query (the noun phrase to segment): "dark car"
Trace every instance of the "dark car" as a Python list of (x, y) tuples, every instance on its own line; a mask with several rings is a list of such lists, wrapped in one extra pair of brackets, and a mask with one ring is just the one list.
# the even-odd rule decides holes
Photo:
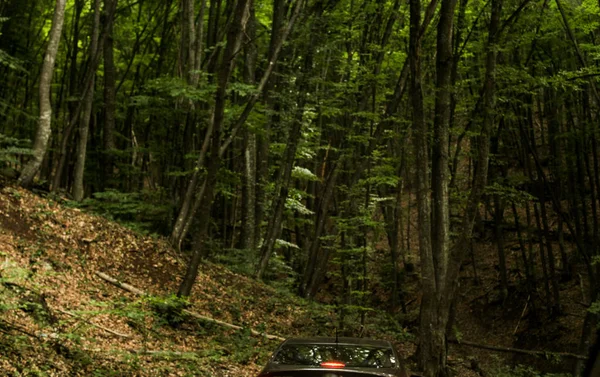
[(395, 349), (389, 341), (358, 338), (341, 337), (337, 338), (314, 337), (312, 338), (292, 338), (285, 341), (277, 348), (263, 370), (258, 377), (409, 377)]

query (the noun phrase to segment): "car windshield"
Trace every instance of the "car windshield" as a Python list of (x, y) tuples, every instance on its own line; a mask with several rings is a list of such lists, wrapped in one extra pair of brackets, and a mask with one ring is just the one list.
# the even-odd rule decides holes
[(323, 363), (329, 361), (339, 361), (345, 363), (346, 367), (377, 368), (392, 368), (396, 366), (396, 362), (392, 348), (356, 345), (337, 344), (285, 344), (274, 356), (272, 362), (281, 365), (290, 365), (319, 366)]

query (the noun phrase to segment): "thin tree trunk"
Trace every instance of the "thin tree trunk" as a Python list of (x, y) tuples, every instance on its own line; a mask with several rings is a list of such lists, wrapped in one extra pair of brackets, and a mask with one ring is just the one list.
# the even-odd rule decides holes
[[(298, 0), (292, 17), (275, 45), (273, 54), (255, 92), (248, 101), (243, 111), (234, 124), (230, 136), (224, 141), (219, 150), (219, 158), (221, 158), (235, 137), (237, 133), (245, 123), (260, 95), (265, 89), (271, 75), (273, 71), (283, 45), (292, 28), (303, 5), (303, 0)], [(187, 189), (186, 194), (184, 199), (171, 235), (171, 242), (175, 245), (179, 246), (187, 234), (187, 230), (190, 222), (194, 217), (196, 209), (199, 207), (202, 197), (200, 188), (204, 186), (204, 183), (198, 184), (198, 173), (204, 164), (205, 155), (202, 151), (196, 163), (196, 168)], [(213, 129), (214, 119), (211, 119), (202, 150), (208, 147), (208, 143), (211, 138), (211, 133)]]
[(243, 215), (241, 245), (244, 250), (254, 250), (257, 243), (256, 236), (256, 184), (256, 163), (257, 149), (256, 134), (245, 129), (244, 142), (244, 184), (242, 194), (242, 207)]
[(551, 311), (552, 305), (552, 297), (550, 289), (550, 278), (548, 274), (548, 270), (546, 258), (544, 242), (543, 229), (541, 224), (540, 213), (539, 208), (538, 210), (539, 203), (534, 203), (534, 212), (537, 228), (537, 232), (539, 240), (539, 246), (540, 260), (542, 265), (542, 269), (543, 275), (547, 306), (549, 311)]
[(114, 161), (116, 146), (115, 140), (116, 118), (116, 69), (114, 59), (113, 27), (115, 11), (117, 6), (118, 0), (104, 0), (106, 35), (106, 39), (103, 50), (104, 54), (104, 116), (103, 139), (103, 177), (101, 189), (103, 191), (109, 185), (113, 175)]
[[(560, 312), (560, 298), (558, 276), (556, 272), (554, 253), (552, 247), (552, 241), (550, 235), (550, 227), (548, 223), (548, 217), (546, 207), (546, 202), (542, 191), (540, 198), (541, 217), (543, 229), (543, 234), (546, 241), (546, 248), (550, 279), (552, 290), (552, 314), (557, 316)], [(543, 253), (544, 249), (539, 250)]]
[[(260, 260), (257, 266), (255, 276), (257, 279), (261, 279), (267, 267), (270, 258), (274, 250), (275, 243), (281, 232), (281, 228), (283, 220), (283, 212), (288, 193), (295, 156), (300, 140), (305, 101), (304, 94), (301, 95), (296, 112), (295, 118), (292, 123), (292, 128), (290, 131), (282, 165), (281, 180), (281, 186), (279, 192), (277, 193), (273, 207), (273, 211), (267, 227), (267, 232), (260, 253)], [(306, 89), (301, 85), (299, 91), (300, 93), (306, 93)], [(307, 72), (302, 75), (306, 76)]]
[(420, 316), (420, 333), (421, 343), (419, 344), (418, 361), (420, 369), (429, 377), (437, 377), (438, 370), (445, 365), (445, 360), (430, 360), (441, 353), (441, 350), (434, 349), (438, 339), (431, 332), (437, 321), (437, 310), (429, 310), (436, 307), (436, 283), (433, 256), (431, 242), (431, 207), (429, 195), (430, 187), (429, 177), (427, 173), (429, 169), (429, 157), (428, 128), (424, 118), (424, 111), (421, 66), (421, 37), (420, 33), (421, 17), (421, 0), (410, 0), (410, 28), (409, 51), (410, 77), (413, 130), (416, 165), (416, 174), (415, 178), (417, 198), (418, 225), (419, 252), (421, 263), (421, 275), (423, 295)]
[(304, 269), (303, 275), (302, 292), (304, 296), (310, 299), (314, 298), (318, 286), (321, 281), (322, 277), (318, 272), (318, 267), (328, 263), (328, 258), (321, 257), (319, 251), (321, 248), (321, 241), (320, 239), (323, 234), (328, 216), (328, 212), (335, 188), (339, 171), (338, 166), (339, 162), (333, 162), (332, 167), (325, 182), (323, 194), (316, 210), (316, 217), (314, 231), (311, 235), (311, 239), (309, 243), (307, 264)]
[(49, 41), (41, 71), (39, 90), (40, 116), (36, 135), (33, 147), (33, 154), (31, 159), (28, 164), (24, 167), (18, 179), (18, 183), (24, 187), (31, 187), (35, 176), (39, 170), (46, 153), (51, 131), (52, 110), (51, 103), (51, 86), (53, 73), (61, 35), (64, 22), (66, 0), (56, 0), (56, 4), (51, 27), (49, 34)]
[(453, 20), (456, 0), (442, 1), (442, 7), (440, 11), (440, 20), (438, 24), (436, 64), (436, 92), (434, 128), (431, 152), (432, 174), (432, 248), (437, 290), (443, 290), (443, 286), (447, 269), (449, 253), (449, 198), (448, 194), (449, 174), (448, 168), (449, 164), (449, 130), (451, 110), (452, 87), (451, 87), (453, 55), (452, 44)]
[[(424, 343), (429, 354), (420, 355), (419, 361), (425, 366), (424, 371), (427, 376), (446, 376), (446, 361), (447, 347), (445, 335), (458, 285), (460, 267), (470, 243), (474, 222), (487, 181), (489, 159), (491, 130), (495, 122), (495, 103), (497, 46), (499, 35), (502, 0), (492, 0), (492, 8), (486, 58), (486, 65), (483, 95), (483, 109), (481, 130), (476, 142), (477, 160), (477, 168), (474, 174), (472, 187), (463, 216), (460, 232), (450, 251), (449, 263), (445, 279), (437, 293), (438, 305), (434, 314), (428, 314), (433, 317), (428, 324), (434, 328), (428, 332), (433, 333), (431, 338), (422, 339), (422, 346)], [(426, 321), (421, 321), (421, 328), (428, 325)]]
[(501, 296), (504, 302), (508, 295), (508, 284), (506, 260), (504, 246), (503, 222), (504, 218), (503, 214), (504, 210), (504, 206), (501, 204), (501, 200), (498, 194), (494, 194), (494, 212), (495, 226), (497, 249), (498, 253), (499, 269), (501, 288)]
[(93, 106), (95, 79), (95, 73), (99, 59), (96, 57), (100, 48), (99, 46), (100, 24), (100, 0), (94, 0), (94, 15), (90, 49), (89, 50), (90, 60), (88, 68), (92, 75), (86, 76), (89, 82), (83, 84), (91, 88), (86, 93), (83, 99), (84, 104), (82, 117), (79, 124), (79, 142), (77, 147), (77, 151), (74, 175), (74, 180), (72, 192), (75, 201), (81, 201), (84, 196), (84, 174), (87, 151), (87, 146), (89, 129)]
[[(563, 162), (563, 150), (561, 145), (560, 130), (561, 126), (560, 124), (559, 105), (557, 99), (557, 95), (554, 90), (548, 89), (546, 92), (544, 110), (547, 112), (546, 116), (548, 119), (548, 132), (550, 147), (550, 155), (549, 153), (551, 171), (554, 178), (554, 187), (556, 187), (556, 195), (559, 199), (563, 197), (565, 176)], [(570, 271), (569, 262), (564, 241), (564, 229), (562, 216), (558, 216), (558, 223), (557, 228), (559, 247), (562, 265), (562, 276), (566, 278), (570, 278)], [(592, 138), (594, 143), (596, 138)]]
[[(242, 224), (241, 247), (249, 252), (253, 252), (256, 242), (256, 237), (255, 233), (256, 229), (255, 209), (256, 205), (256, 158), (257, 154), (256, 145), (256, 133), (246, 128), (243, 131), (244, 168), (242, 192)], [(249, 84), (255, 84), (257, 52), (257, 47), (254, 40), (256, 33), (256, 18), (253, 0), (250, 6), (250, 18), (248, 23), (247, 40), (245, 55), (244, 76), (244, 81)]]
[[(448, 166), (449, 129), (451, 110), (451, 80), (453, 56), (452, 32), (456, 0), (442, 0), (437, 33), (436, 77), (436, 94), (433, 138), (431, 152), (432, 172), (431, 176), (432, 204), (429, 198), (429, 186), (427, 174), (422, 173), (428, 171), (428, 127), (424, 119), (422, 90), (416, 81), (420, 74), (413, 66), (413, 123), (416, 129), (415, 154), (417, 161), (417, 200), (419, 211), (419, 231), (423, 297), (421, 302), (419, 327), (421, 339), (418, 355), (418, 364), (427, 377), (446, 376), (446, 359), (447, 349), (445, 336), (448, 314), (440, 312), (441, 297), (446, 291), (449, 256), (449, 208), (448, 185), (449, 181)], [(417, 10), (411, 1), (411, 52), (417, 56), (411, 62), (414, 66), (419, 65), (420, 46), (412, 47), (418, 44), (414, 42), (413, 29), (416, 25), (412, 22)]]
[(221, 135), (225, 112), (226, 89), (235, 65), (236, 54), (241, 44), (242, 35), (245, 30), (248, 19), (250, 0), (237, 0), (234, 17), (227, 34), (227, 41), (218, 75), (217, 91), (215, 97), (213, 130), (210, 151), (210, 158), (207, 169), (206, 189), (199, 209), (200, 227), (196, 232), (195, 243), (193, 247), (192, 256), (178, 291), (178, 296), (188, 297), (190, 294), (198, 273), (198, 268), (203, 257), (207, 254), (204, 243), (208, 234), (208, 228), (217, 177), (217, 173), (221, 163)]

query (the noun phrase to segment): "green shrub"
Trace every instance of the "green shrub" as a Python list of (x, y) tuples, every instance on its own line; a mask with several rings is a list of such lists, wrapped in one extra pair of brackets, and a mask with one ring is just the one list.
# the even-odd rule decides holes
[(172, 205), (164, 199), (161, 191), (146, 191), (128, 193), (115, 190), (106, 190), (108, 191), (94, 193), (92, 198), (85, 199), (81, 204), (72, 204), (118, 221), (123, 224), (141, 233), (162, 233), (169, 228), (166, 224), (168, 223), (172, 209)]
[(11, 165), (19, 164), (18, 156), (31, 155), (32, 151), (30, 148), (30, 141), (7, 136), (1, 133), (0, 134), (0, 168), (3, 171), (0, 171), (0, 175), (7, 175), (2, 172), (6, 169)]

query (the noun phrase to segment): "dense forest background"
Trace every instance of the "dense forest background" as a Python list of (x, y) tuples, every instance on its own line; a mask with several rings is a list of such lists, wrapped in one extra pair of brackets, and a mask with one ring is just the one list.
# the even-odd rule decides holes
[(477, 280), (476, 243), (493, 241), (498, 295), (504, 303), (516, 290), (526, 291), (530, 323), (544, 323), (565, 314), (561, 287), (577, 278), (581, 281), (583, 317), (577, 354), (585, 354), (598, 318), (600, 161), (598, 148), (600, 3), (588, 0), (408, 0), (236, 0), (4, 0), (0, 4), (0, 165), (3, 175), (17, 177), (20, 184), (70, 198), (83, 207), (106, 214), (143, 231), (166, 236), (189, 262), (177, 294), (184, 297), (191, 295), (202, 260), (225, 260), (253, 278), (285, 284), (304, 298), (334, 301), (339, 308), (340, 325), (366, 322), (369, 308), (378, 306), (397, 316), (406, 312), (405, 276), (418, 271), (420, 304), (418, 365), (429, 376), (446, 375), (446, 341), (451, 332), (461, 270), (468, 262)]

